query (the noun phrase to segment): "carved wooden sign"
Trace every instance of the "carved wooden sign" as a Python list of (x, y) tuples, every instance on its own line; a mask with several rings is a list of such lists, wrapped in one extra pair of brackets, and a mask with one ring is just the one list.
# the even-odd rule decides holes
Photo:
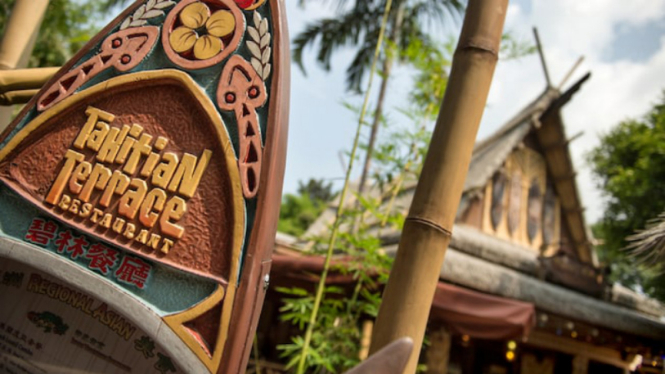
[[(15, 347), (0, 363), (11, 368), (38, 361), (30, 371), (49, 370), (48, 365), (80, 371), (147, 372), (244, 372), (268, 277), (283, 177), (288, 103), (289, 54), (282, 0), (142, 0), (135, 3), (91, 41), (39, 93), (0, 137), (0, 207), (5, 213), (0, 218), (0, 274), (15, 280), (12, 287), (0, 284), (0, 344), (31, 347), (22, 337), (42, 342), (30, 355)], [(128, 366), (134, 356), (142, 363)], [(13, 304), (27, 305), (17, 312)]]

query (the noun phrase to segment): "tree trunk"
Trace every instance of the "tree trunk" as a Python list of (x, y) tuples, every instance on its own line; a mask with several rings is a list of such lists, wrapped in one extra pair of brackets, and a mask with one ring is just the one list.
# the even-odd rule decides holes
[(384, 292), (372, 340), (371, 353), (375, 352), (399, 338), (410, 337), (414, 342), (414, 349), (404, 373), (415, 373), (424, 333), (445, 252), (450, 240), (452, 228), (464, 185), (474, 143), (486, 102), (498, 55), (508, 0), (470, 0), (458, 46), (454, 56), (449, 82), (423, 169), (401, 237), (399, 247), (389, 279)]

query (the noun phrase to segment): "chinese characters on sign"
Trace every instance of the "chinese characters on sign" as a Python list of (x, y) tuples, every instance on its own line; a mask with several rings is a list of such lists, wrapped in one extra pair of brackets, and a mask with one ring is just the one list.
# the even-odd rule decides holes
[[(77, 236), (70, 230), (59, 230), (59, 226), (55, 222), (42, 218), (34, 218), (24, 237), (26, 241), (44, 247), (48, 247), (52, 241), (57, 253), (74, 260), (82, 259), (89, 260), (86, 268), (100, 273), (106, 276), (111, 274), (120, 282), (140, 288), (144, 290), (153, 267), (148, 263), (138, 258), (124, 254), (120, 251), (99, 243), (94, 243), (84, 236)], [(16, 279), (12, 280), (12, 274), (5, 274), (2, 282), (16, 282)], [(23, 280), (19, 279), (19, 283)]]

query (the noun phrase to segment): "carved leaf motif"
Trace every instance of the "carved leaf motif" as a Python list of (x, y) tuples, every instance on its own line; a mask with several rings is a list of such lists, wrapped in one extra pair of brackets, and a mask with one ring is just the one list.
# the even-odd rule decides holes
[(175, 2), (170, 0), (150, 0), (145, 4), (140, 6), (133, 14), (121, 23), (120, 30), (124, 30), (130, 27), (140, 27), (147, 24), (147, 20), (158, 17), (163, 16), (164, 14), (163, 10), (171, 6), (175, 5)]
[(255, 11), (253, 17), (254, 26), (247, 26), (247, 32), (251, 40), (247, 40), (247, 46), (252, 56), (251, 60), (251, 64), (258, 74), (264, 81), (268, 78), (271, 71), (270, 63), (270, 58), (272, 51), (271, 47), (270, 47), (271, 35), (268, 31), (268, 19), (262, 17), (259, 13)]
[(251, 26), (248, 27), (248, 32), (250, 36), (253, 40), (258, 40), (262, 39), (260, 37), (257, 29)]
[(256, 71), (258, 72), (262, 72), (263, 70), (263, 68), (260, 61), (257, 58), (253, 57), (251, 59), (251, 64)]
[(131, 27), (138, 27), (143, 26), (147, 24), (147, 21), (143, 20), (135, 20), (136, 21), (132, 21), (130, 24)]
[(143, 18), (147, 19), (154, 18), (160, 16), (164, 14), (162, 11), (153, 9), (153, 10), (146, 11)]
[(146, 5), (141, 5), (136, 11), (133, 16), (134, 19), (140, 19), (144, 14), (146, 10)]
[(247, 44), (248, 49), (249, 49), (253, 56), (261, 56), (261, 51), (259, 46), (256, 42), (252, 41), (248, 41)]
[[(263, 48), (264, 48), (269, 45), (271, 37), (272, 36), (268, 33), (267, 33), (261, 38), (260, 39), (260, 47)], [(258, 32), (256, 37), (255, 40), (259, 39), (258, 36)]]
[(271, 52), (271, 48), (269, 47), (263, 51), (263, 53), (261, 59), (262, 64), (265, 65), (269, 62), (269, 60)]
[(267, 19), (262, 19), (262, 20), (259, 27), (259, 32), (261, 35), (265, 34), (268, 30), (268, 23)]
[(156, 3), (154, 6), (155, 9), (164, 9), (169, 7), (175, 4), (175, 2), (171, 1), (161, 1), (163, 2)]

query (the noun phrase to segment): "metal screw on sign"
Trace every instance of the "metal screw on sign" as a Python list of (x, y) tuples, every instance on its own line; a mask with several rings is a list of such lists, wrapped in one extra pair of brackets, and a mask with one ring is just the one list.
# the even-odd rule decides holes
[(269, 274), (266, 274), (264, 278), (264, 291), (268, 291), (267, 290), (269, 286), (270, 278)]

